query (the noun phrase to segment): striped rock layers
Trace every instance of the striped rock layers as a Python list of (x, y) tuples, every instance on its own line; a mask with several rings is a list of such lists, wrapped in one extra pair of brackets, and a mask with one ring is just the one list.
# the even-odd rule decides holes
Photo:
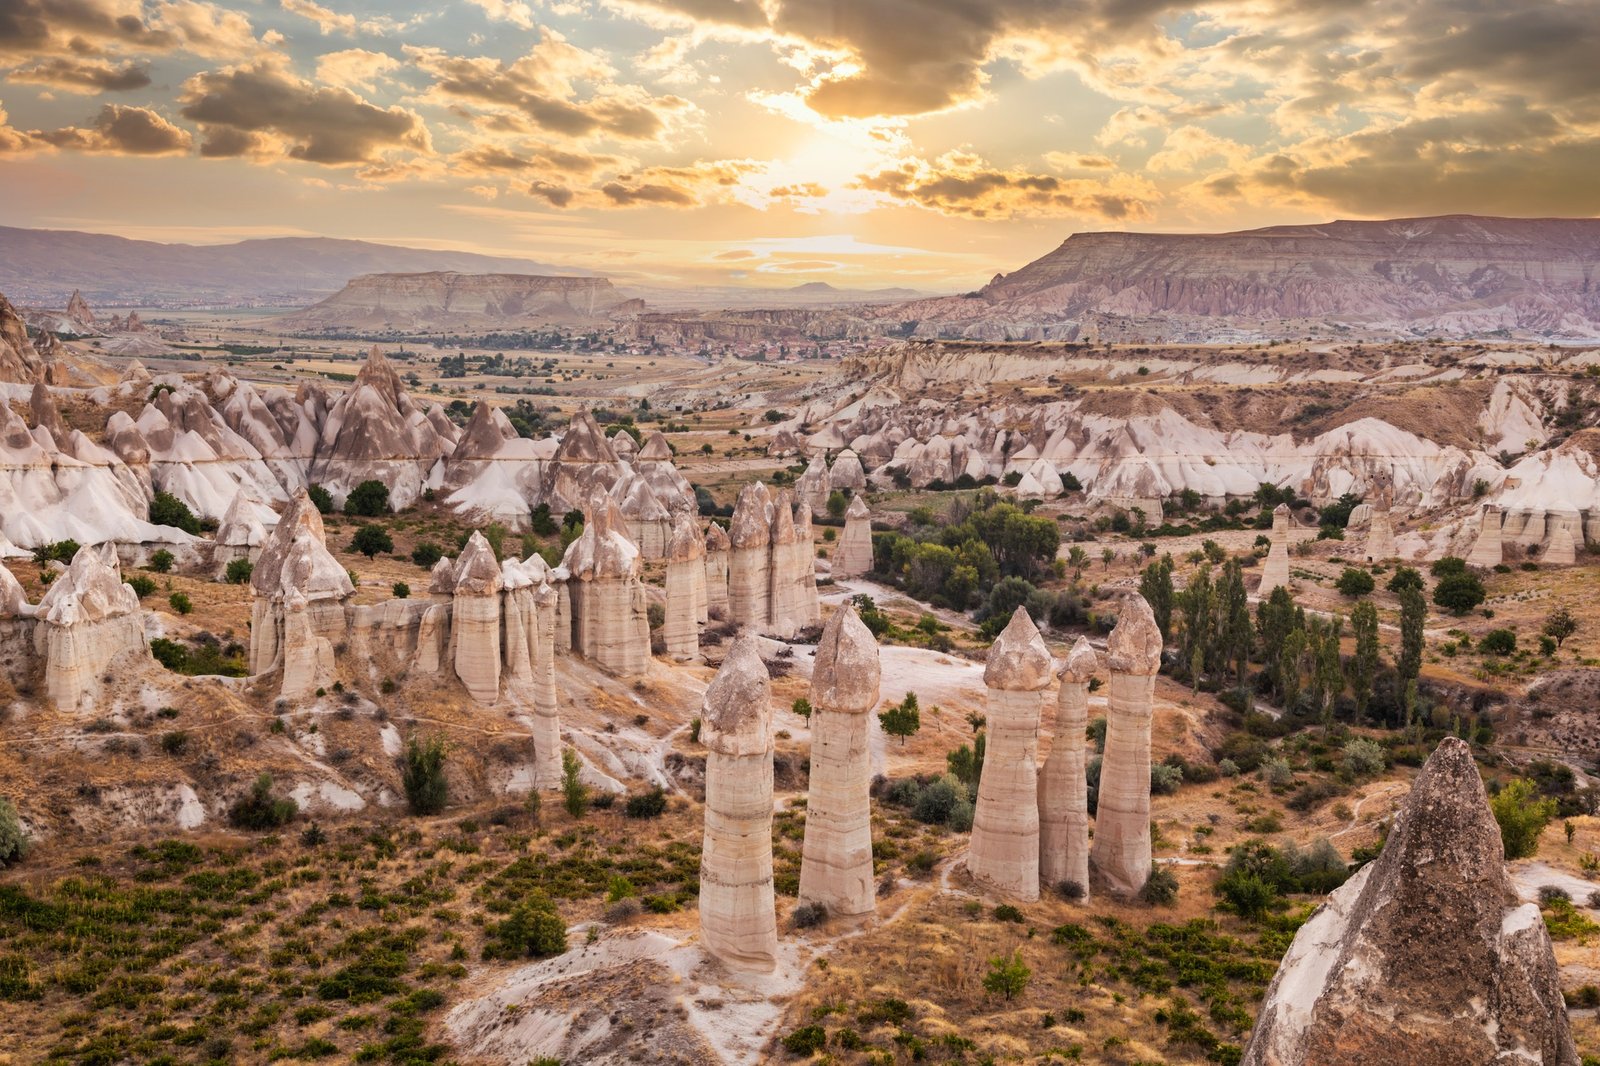
[(1481, 510), (1479, 530), (1466, 560), (1469, 566), (1488, 569), (1503, 563), (1502, 524), (1502, 515), (1499, 508), (1491, 504), (1484, 504)]
[(480, 703), (493, 703), (498, 698), (501, 669), (501, 609), (502, 571), (492, 548), (480, 532), (474, 531), (456, 562), (452, 604), (451, 645), (454, 671), (473, 698)]
[(854, 920), (874, 914), (875, 904), (870, 822), (870, 789), (871, 775), (869, 733), (871, 713), (879, 698), (880, 666), (878, 644), (848, 604), (835, 613), (824, 630), (816, 653), (810, 693), (812, 734), (808, 800), (799, 889), (799, 900), (823, 904), (831, 916)]
[(726, 618), (729, 610), (729, 564), (731, 544), (727, 534), (721, 526), (714, 523), (708, 527), (705, 536), (705, 577), (707, 609), (712, 617)]
[(1037, 743), (1044, 690), (1051, 682), (1053, 662), (1041, 636), (1025, 608), (1019, 607), (990, 650), (984, 677), (987, 693), (988, 748), (974, 815), (968, 869), (976, 881), (997, 893), (1029, 903), (1039, 898), (1040, 829), (1038, 799)]
[(1276, 587), (1289, 585), (1289, 544), (1290, 512), (1287, 504), (1279, 504), (1273, 511), (1272, 527), (1269, 538), (1271, 543), (1268, 555), (1263, 565), (1261, 579), (1258, 589), (1258, 596), (1264, 600)]
[(1162, 639), (1151, 609), (1143, 597), (1136, 594), (1125, 599), (1119, 619), (1107, 642), (1107, 664), (1110, 674), (1107, 735), (1100, 777), (1091, 864), (1114, 894), (1132, 896), (1142, 889), (1151, 871), (1150, 796), (1150, 743), (1154, 681), (1161, 662)]
[(706, 952), (731, 969), (768, 973), (776, 967), (777, 937), (772, 855), (773, 759), (769, 674), (758, 653), (754, 635), (737, 639), (704, 696), (702, 738), (707, 747), (705, 819), (699, 902), (702, 944)]
[(858, 495), (852, 499), (846, 512), (844, 529), (834, 556), (833, 574), (836, 578), (860, 576), (870, 571), (872, 567), (873, 557), (870, 510), (862, 496)]
[(1085, 637), (1079, 637), (1059, 672), (1060, 682), (1053, 742), (1040, 776), (1038, 797), (1040, 828), (1040, 881), (1047, 887), (1073, 882), (1089, 893), (1089, 844), (1085, 745), (1088, 720), (1088, 685), (1099, 666), (1099, 658)]
[(695, 518), (686, 512), (677, 515), (666, 553), (664, 641), (668, 655), (680, 661), (696, 658), (699, 653), (699, 627), (706, 614), (706, 584), (705, 541)]

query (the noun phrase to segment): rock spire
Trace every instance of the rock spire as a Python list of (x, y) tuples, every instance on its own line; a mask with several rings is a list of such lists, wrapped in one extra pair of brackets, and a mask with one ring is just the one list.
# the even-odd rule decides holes
[(1107, 735), (1100, 779), (1091, 864), (1114, 894), (1132, 896), (1142, 889), (1151, 869), (1150, 798), (1150, 743), (1154, 681), (1161, 662), (1162, 639), (1151, 608), (1142, 596), (1135, 594), (1125, 598), (1117, 624), (1107, 640), (1107, 666), (1110, 672)]
[(1086, 766), (1086, 743), (1088, 684), (1099, 668), (1099, 658), (1085, 637), (1079, 637), (1059, 671), (1060, 684), (1052, 748), (1040, 775), (1038, 796), (1040, 827), (1040, 879), (1043, 886), (1056, 886), (1068, 882), (1077, 884), (1087, 894), (1090, 888)]

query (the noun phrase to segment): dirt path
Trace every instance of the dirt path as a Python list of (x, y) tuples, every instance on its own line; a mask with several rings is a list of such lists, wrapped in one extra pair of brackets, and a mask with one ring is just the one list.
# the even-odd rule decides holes
[(1362, 808), (1369, 801), (1391, 792), (1402, 786), (1398, 783), (1392, 783), (1365, 795), (1355, 803), (1349, 823), (1346, 827), (1332, 834), (1328, 838), (1330, 842), (1363, 827), (1360, 818)]

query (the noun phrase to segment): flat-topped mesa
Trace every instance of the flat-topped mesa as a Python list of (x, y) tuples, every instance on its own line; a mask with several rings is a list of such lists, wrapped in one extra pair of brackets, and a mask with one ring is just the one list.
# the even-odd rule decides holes
[(1289, 586), (1289, 533), (1291, 517), (1288, 505), (1280, 503), (1273, 511), (1272, 529), (1269, 536), (1270, 546), (1268, 554), (1263, 564), (1261, 580), (1256, 593), (1264, 600), (1276, 587)]
[(707, 953), (734, 971), (771, 972), (776, 966), (777, 938), (772, 854), (773, 762), (770, 678), (753, 635), (744, 635), (735, 641), (705, 694), (702, 712), (702, 740), (707, 746), (705, 821), (699, 904), (702, 944)]
[(456, 562), (453, 592), (451, 633), (453, 669), (473, 699), (489, 705), (498, 699), (501, 668), (501, 592), (503, 585), (503, 572), (491, 546), (481, 532), (473, 531)]
[(1085, 738), (1088, 721), (1088, 684), (1100, 668), (1099, 657), (1085, 637), (1079, 637), (1059, 671), (1060, 684), (1052, 745), (1039, 779), (1040, 857), (1040, 880), (1044, 887), (1075, 883), (1087, 898), (1090, 888)]
[(799, 900), (824, 905), (829, 915), (850, 921), (874, 914), (875, 899), (870, 821), (870, 713), (878, 702), (880, 687), (880, 655), (875, 639), (848, 603), (836, 612), (825, 627), (816, 652), (810, 689), (811, 715), (810, 777), (799, 889)]
[(1044, 689), (1051, 683), (1053, 661), (1039, 632), (1025, 608), (1019, 607), (990, 649), (984, 677), (987, 693), (988, 742), (984, 773), (980, 779), (967, 869), (980, 885), (999, 894), (1026, 902), (1039, 898), (1040, 825), (1038, 803), (1037, 745)]
[(1243, 1066), (1332, 1066), (1343, 1063), (1392, 1062), (1416, 1066), (1494, 1066), (1515, 1062), (1576, 1066), (1578, 1062), (1552, 945), (1537, 903), (1521, 903), (1505, 867), (1502, 840), (1469, 747), (1457, 738), (1444, 738), (1417, 777), (1379, 857), (1334, 891), (1296, 935), (1272, 983), (1243, 1056)]
[(570, 602), (571, 648), (609, 672), (624, 677), (641, 675), (648, 670), (650, 659), (648, 623), (640, 574), (641, 560), (637, 545), (626, 535), (626, 524), (613, 498), (601, 492), (591, 500), (583, 533), (569, 545), (561, 563), (569, 576), (565, 584)]
[(729, 621), (758, 629), (765, 627), (770, 619), (770, 589), (771, 537), (774, 508), (771, 493), (761, 481), (747, 483), (738, 494), (729, 529), (730, 544), (728, 580)]
[[(317, 645), (303, 642), (307, 635), (327, 641), (330, 647), (344, 640), (347, 630), (345, 604), (355, 590), (346, 569), (327, 551), (322, 517), (304, 489), (293, 498), (262, 547), (252, 572), (251, 673), (257, 675), (283, 668), (283, 696), (296, 699), (323, 685), (318, 682), (318, 665), (326, 660)], [(297, 624), (292, 635), (286, 631), (286, 603), (295, 596), (305, 602), (303, 624)]]
[(871, 571), (873, 563), (873, 552), (870, 510), (863, 496), (858, 494), (851, 501), (846, 511), (844, 529), (834, 556), (833, 573), (834, 578), (859, 576)]
[(721, 619), (727, 617), (729, 608), (729, 563), (731, 544), (727, 534), (720, 525), (713, 523), (706, 529), (705, 540), (705, 561), (706, 599), (709, 616)]
[(35, 650), (45, 658), (45, 695), (63, 709), (75, 709), (96, 691), (110, 663), (126, 653), (145, 654), (147, 646), (138, 598), (130, 586), (124, 584), (113, 548), (109, 546), (80, 548), (67, 569), (56, 577), (33, 612), (38, 622), (34, 632)]
[(699, 653), (699, 628), (706, 611), (706, 586), (705, 541), (695, 517), (682, 512), (676, 519), (666, 553), (664, 640), (668, 654), (681, 662), (696, 658)]
[(1469, 566), (1486, 569), (1502, 564), (1504, 558), (1501, 527), (1502, 517), (1500, 509), (1492, 504), (1484, 504), (1480, 514), (1479, 530), (1466, 560)]
[(1107, 641), (1106, 661), (1110, 672), (1107, 733), (1098, 792), (1095, 832), (1090, 861), (1110, 891), (1119, 896), (1133, 896), (1142, 889), (1151, 872), (1150, 795), (1150, 746), (1154, 682), (1160, 666), (1163, 642), (1151, 608), (1143, 597), (1134, 593), (1124, 599), (1117, 623)]

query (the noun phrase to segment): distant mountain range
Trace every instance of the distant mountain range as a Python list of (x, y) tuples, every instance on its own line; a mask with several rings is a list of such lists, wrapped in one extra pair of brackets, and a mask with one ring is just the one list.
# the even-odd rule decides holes
[(305, 306), (338, 290), (356, 276), (376, 273), (443, 271), (588, 276), (593, 273), (531, 260), (453, 251), (411, 248), (356, 240), (293, 237), (258, 239), (215, 245), (168, 244), (94, 233), (0, 227), (0, 290), (17, 303), (61, 308), (76, 288), (94, 305), (188, 305), (248, 301), (283, 307)]
[(1199, 341), (1342, 334), (1396, 336), (1448, 335), (1600, 338), (1600, 219), (1520, 219), (1455, 215), (1426, 218), (1273, 227), (1232, 233), (1187, 235), (1103, 232), (1075, 234), (1046, 255), (968, 295), (924, 300), (873, 310), (874, 318), (896, 320), (896, 332), (911, 336), (994, 340), (1063, 339)]

